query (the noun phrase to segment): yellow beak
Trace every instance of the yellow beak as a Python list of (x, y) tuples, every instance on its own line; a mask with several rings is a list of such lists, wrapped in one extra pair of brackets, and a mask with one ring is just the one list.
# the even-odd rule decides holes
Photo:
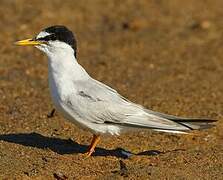
[(31, 39), (27, 39), (23, 40), (15, 42), (15, 45), (26, 46), (32, 46), (44, 44), (44, 42), (38, 41)]

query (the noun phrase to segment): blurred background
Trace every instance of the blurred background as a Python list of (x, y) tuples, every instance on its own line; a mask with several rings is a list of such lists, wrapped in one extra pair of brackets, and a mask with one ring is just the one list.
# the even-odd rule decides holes
[[(52, 1), (44, 0), (0, 0), (0, 131), (0, 177), (9, 178), (15, 177), (20, 178), (34, 177), (41, 178), (110, 178), (119, 178), (123, 176), (135, 179), (149, 178), (164, 179), (188, 179), (197, 178), (218, 179), (223, 176), (223, 135), (222, 131), (223, 125), (222, 117), (223, 111), (223, 84), (221, 83), (223, 75), (223, 20), (223, 0), (204, 0), (200, 1), (188, 0), (150, 0), (128, 0), (124, 1), (116, 0), (107, 1), (103, 0), (56, 0)], [(126, 134), (119, 137), (105, 137), (100, 144), (95, 156), (83, 161), (81, 156), (91, 139), (91, 134), (83, 131), (66, 121), (57, 112), (54, 118), (46, 118), (53, 107), (48, 90), (47, 69), (47, 57), (33, 47), (17, 47), (12, 44), (18, 40), (33, 37), (46, 27), (58, 24), (65, 25), (75, 33), (78, 43), (78, 62), (95, 78), (115, 88), (123, 95), (133, 101), (153, 110), (188, 117), (205, 117), (219, 120), (217, 127), (194, 135), (181, 136), (168, 134), (160, 134), (148, 132), (139, 132)], [(142, 156), (136, 155), (126, 160), (113, 154), (118, 146), (137, 154), (145, 152)], [(159, 156), (148, 156), (146, 152), (150, 150), (156, 150), (162, 152)], [(123, 161), (126, 165), (127, 169), (123, 175), (119, 160)]]

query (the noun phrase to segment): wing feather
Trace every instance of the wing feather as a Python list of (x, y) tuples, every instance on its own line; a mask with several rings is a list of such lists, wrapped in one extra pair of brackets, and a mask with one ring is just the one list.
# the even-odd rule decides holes
[[(117, 91), (102, 83), (93, 79), (90, 79), (86, 81), (82, 81), (74, 82), (77, 88), (75, 98), (70, 97), (69, 101), (73, 104), (77, 104), (78, 112), (80, 117), (93, 123), (101, 124), (105, 123), (116, 124), (125, 126), (134, 127), (148, 128), (160, 130), (173, 130), (181, 131), (188, 130), (188, 128), (166, 118), (150, 112), (150, 111), (137, 104), (133, 103), (129, 101), (125, 98), (120, 95)], [(75, 99), (76, 102), (73, 103), (71, 102)]]

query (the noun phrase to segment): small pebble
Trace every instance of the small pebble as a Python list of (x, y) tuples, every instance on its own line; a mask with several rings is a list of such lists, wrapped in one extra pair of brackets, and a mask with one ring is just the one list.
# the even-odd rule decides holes
[(68, 177), (60, 172), (56, 173), (53, 174), (53, 175), (56, 180), (64, 180), (68, 179)]

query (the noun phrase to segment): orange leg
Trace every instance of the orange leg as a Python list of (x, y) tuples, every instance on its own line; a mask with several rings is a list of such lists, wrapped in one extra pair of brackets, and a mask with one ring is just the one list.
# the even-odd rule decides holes
[(100, 135), (95, 135), (94, 133), (93, 138), (91, 144), (89, 147), (89, 148), (86, 154), (87, 157), (90, 157), (92, 153), (93, 153), (96, 146), (100, 140)]

